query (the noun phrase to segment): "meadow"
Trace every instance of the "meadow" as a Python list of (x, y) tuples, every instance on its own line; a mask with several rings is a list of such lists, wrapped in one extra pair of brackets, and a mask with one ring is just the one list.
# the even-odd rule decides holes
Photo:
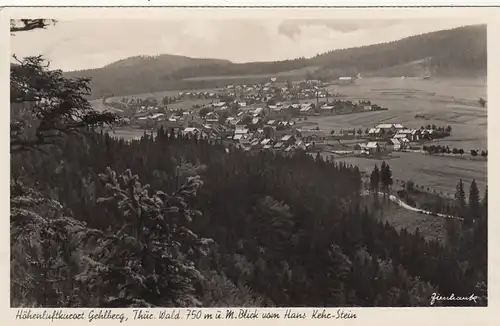
[[(476, 160), (426, 155), (420, 153), (400, 152), (396, 152), (383, 159), (390, 165), (394, 179), (403, 181), (412, 180), (417, 184), (424, 187), (448, 197), (453, 197), (458, 182), (461, 178), (466, 186), (466, 194), (470, 183), (474, 178), (481, 192), (483, 192), (487, 183), (487, 162), (483, 160)], [(383, 160), (381, 159), (358, 157), (337, 158), (337, 159), (353, 165), (357, 165), (362, 171), (371, 172), (376, 164), (380, 167)]]
[[(369, 78), (358, 80), (355, 85), (336, 86), (330, 90), (346, 95), (351, 100), (368, 100), (387, 108), (389, 110), (346, 115), (310, 117), (307, 121), (316, 123), (320, 128), (328, 132), (333, 129), (337, 134), (341, 129), (354, 128), (370, 128), (381, 123), (400, 123), (409, 128), (431, 125), (452, 127), (451, 137), (431, 142), (435, 144), (446, 145), (450, 147), (462, 148), (467, 153), (472, 149), (487, 150), (487, 109), (480, 106), (477, 100), (481, 97), (486, 98), (486, 82), (480, 79), (436, 79), (424, 80), (413, 78)], [(395, 178), (403, 180), (412, 179), (418, 184), (444, 194), (453, 194), (460, 177), (467, 185), (475, 178), (480, 190), (483, 191), (487, 183), (487, 162), (481, 159), (471, 159), (467, 154), (462, 158), (424, 155), (420, 153), (392, 153), (388, 162), (392, 169)], [(359, 166), (360, 170), (371, 171), (376, 163), (380, 166), (382, 160), (362, 157), (337, 158), (342, 161)], [(414, 119), (416, 114), (423, 114), (428, 118), (424, 120)]]
[(437, 240), (441, 242), (445, 242), (446, 238), (445, 219), (435, 216), (423, 214), (403, 208), (392, 202), (379, 197), (378, 200), (379, 205), (377, 209), (374, 206), (374, 200), (372, 196), (367, 196), (362, 198), (362, 205), (366, 206), (372, 213), (374, 217), (379, 220), (388, 222), (399, 231), (404, 228), (410, 233), (414, 233), (418, 227), (421, 235), (425, 237), (428, 240)]

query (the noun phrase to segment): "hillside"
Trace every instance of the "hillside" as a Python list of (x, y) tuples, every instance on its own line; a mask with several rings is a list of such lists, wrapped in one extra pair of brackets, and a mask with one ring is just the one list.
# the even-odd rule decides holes
[[(359, 72), (366, 76), (376, 76), (380, 77), (404, 75), (409, 76), (421, 76), (427, 74), (438, 76), (452, 76), (485, 75), (487, 58), (486, 25), (476, 25), (412, 36), (392, 42), (354, 48), (334, 50), (308, 59), (302, 58), (273, 62), (258, 62), (235, 64), (225, 60), (207, 59), (197, 59), (179, 56), (163, 55), (155, 57), (132, 57), (111, 64), (103, 68), (67, 73), (68, 76), (92, 77), (93, 98), (115, 95), (125, 95), (174, 89), (219, 87), (225, 83), (221, 76), (231, 76), (233, 80), (241, 79), (247, 82), (260, 82), (266, 74), (274, 74), (281, 79), (293, 79), (314, 78), (329, 80), (345, 75), (352, 75)], [(306, 75), (286, 73), (292, 71), (302, 71), (310, 67), (315, 67), (314, 71)]]
[(98, 98), (113, 94), (120, 95), (133, 94), (139, 92), (158, 91), (175, 87), (175, 81), (173, 84), (171, 75), (176, 71), (188, 67), (200, 67), (206, 65), (227, 65), (232, 63), (226, 60), (193, 58), (182, 56), (164, 54), (156, 56), (135, 56), (120, 60), (100, 68), (68, 72), (64, 74), (68, 77), (76, 77), (91, 78), (92, 98)]

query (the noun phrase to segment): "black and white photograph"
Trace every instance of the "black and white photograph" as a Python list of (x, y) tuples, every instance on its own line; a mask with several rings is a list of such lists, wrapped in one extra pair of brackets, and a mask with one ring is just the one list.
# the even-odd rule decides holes
[(222, 307), (281, 308), (333, 307), (345, 309), (342, 318), (353, 318), (349, 309), (368, 307), (488, 307), (488, 163), (487, 24), (476, 19), (396, 16), (379, 19), (374, 8), (372, 18), (349, 16), (294, 17), (287, 14), (242, 16), (217, 18), (213, 9), (196, 14), (120, 18), (95, 15), (78, 18), (67, 16), (13, 17), (10, 22), (10, 308), (207, 308)]

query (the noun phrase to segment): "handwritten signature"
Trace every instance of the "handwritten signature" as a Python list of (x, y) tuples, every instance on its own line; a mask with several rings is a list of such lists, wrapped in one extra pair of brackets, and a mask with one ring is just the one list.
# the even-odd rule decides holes
[(456, 295), (452, 293), (451, 295), (447, 296), (442, 296), (434, 292), (431, 296), (430, 306), (434, 305), (436, 301), (472, 301), (477, 304), (478, 296), (472, 294), (469, 296), (464, 297), (458, 296), (454, 296)]

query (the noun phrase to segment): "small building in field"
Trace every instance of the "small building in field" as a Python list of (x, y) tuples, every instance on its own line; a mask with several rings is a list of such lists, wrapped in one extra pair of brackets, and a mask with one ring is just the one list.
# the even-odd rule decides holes
[(379, 142), (368, 142), (366, 145), (366, 150), (371, 154), (379, 153), (382, 151), (382, 147), (380, 146)]
[(352, 84), (353, 84), (355, 79), (353, 77), (349, 77), (345, 76), (346, 77), (339, 77), (338, 79), (338, 83), (341, 84), (345, 85)]

